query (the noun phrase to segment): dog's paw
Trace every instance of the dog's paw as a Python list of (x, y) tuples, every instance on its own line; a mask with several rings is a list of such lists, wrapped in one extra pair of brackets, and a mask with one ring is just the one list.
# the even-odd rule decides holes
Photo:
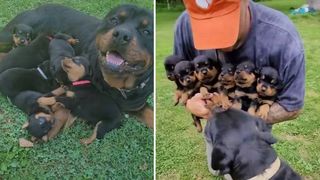
[(69, 44), (74, 45), (78, 44), (80, 42), (79, 39), (71, 38), (67, 40)]
[(267, 119), (269, 112), (270, 108), (269, 105), (265, 104), (261, 106), (260, 106), (257, 111), (256, 113), (256, 117), (257, 116), (265, 120)]
[(56, 102), (55, 98), (53, 97), (40, 97), (37, 101), (39, 105), (47, 106), (50, 105), (54, 105)]
[(92, 139), (88, 138), (82, 138), (84, 139), (80, 139), (81, 144), (88, 145), (92, 143), (94, 141)]

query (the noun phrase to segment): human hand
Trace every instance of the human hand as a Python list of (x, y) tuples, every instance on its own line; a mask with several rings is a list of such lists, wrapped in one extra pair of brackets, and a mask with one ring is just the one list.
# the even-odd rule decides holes
[(209, 94), (209, 95), (204, 97), (201, 93), (198, 93), (193, 96), (193, 97), (188, 100), (187, 101), (186, 105), (186, 109), (193, 114), (204, 119), (208, 119), (211, 117), (212, 113), (212, 111), (211, 110), (207, 108), (207, 102), (210, 101), (210, 100), (213, 95), (214, 94)]

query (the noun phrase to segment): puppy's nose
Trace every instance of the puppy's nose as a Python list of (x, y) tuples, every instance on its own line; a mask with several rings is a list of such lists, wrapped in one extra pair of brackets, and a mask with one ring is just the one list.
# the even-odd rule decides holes
[(223, 76), (226, 74), (222, 73), (220, 75), (221, 77), (225, 77)]
[(239, 74), (240, 72), (240, 70), (236, 70), (236, 74)]
[(207, 70), (206, 69), (202, 69), (201, 71), (205, 76), (207, 74)]
[(122, 28), (119, 28), (114, 30), (112, 36), (113, 34), (113, 39), (115, 43), (122, 45), (124, 45), (128, 43), (129, 43), (132, 38), (132, 34), (131, 32), (127, 30)]
[(268, 88), (264, 85), (262, 85), (261, 89), (264, 93), (267, 89)]

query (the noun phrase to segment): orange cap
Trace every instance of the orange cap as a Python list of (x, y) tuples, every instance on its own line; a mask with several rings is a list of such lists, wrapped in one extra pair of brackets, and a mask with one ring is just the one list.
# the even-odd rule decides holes
[(241, 0), (183, 0), (190, 17), (191, 26), (195, 48), (200, 50), (209, 49), (218, 49), (225, 48), (233, 46), (236, 42), (238, 38), (239, 31), (240, 11), (240, 4)]

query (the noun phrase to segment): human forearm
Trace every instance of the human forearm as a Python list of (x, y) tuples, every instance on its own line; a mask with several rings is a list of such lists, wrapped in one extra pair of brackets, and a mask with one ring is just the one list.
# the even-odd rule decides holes
[(274, 103), (271, 107), (269, 112), (268, 117), (266, 121), (267, 121), (267, 123), (273, 124), (285, 121), (294, 119), (298, 117), (298, 116), (301, 112), (301, 110), (291, 111), (286, 111), (280, 104), (276, 103)]

